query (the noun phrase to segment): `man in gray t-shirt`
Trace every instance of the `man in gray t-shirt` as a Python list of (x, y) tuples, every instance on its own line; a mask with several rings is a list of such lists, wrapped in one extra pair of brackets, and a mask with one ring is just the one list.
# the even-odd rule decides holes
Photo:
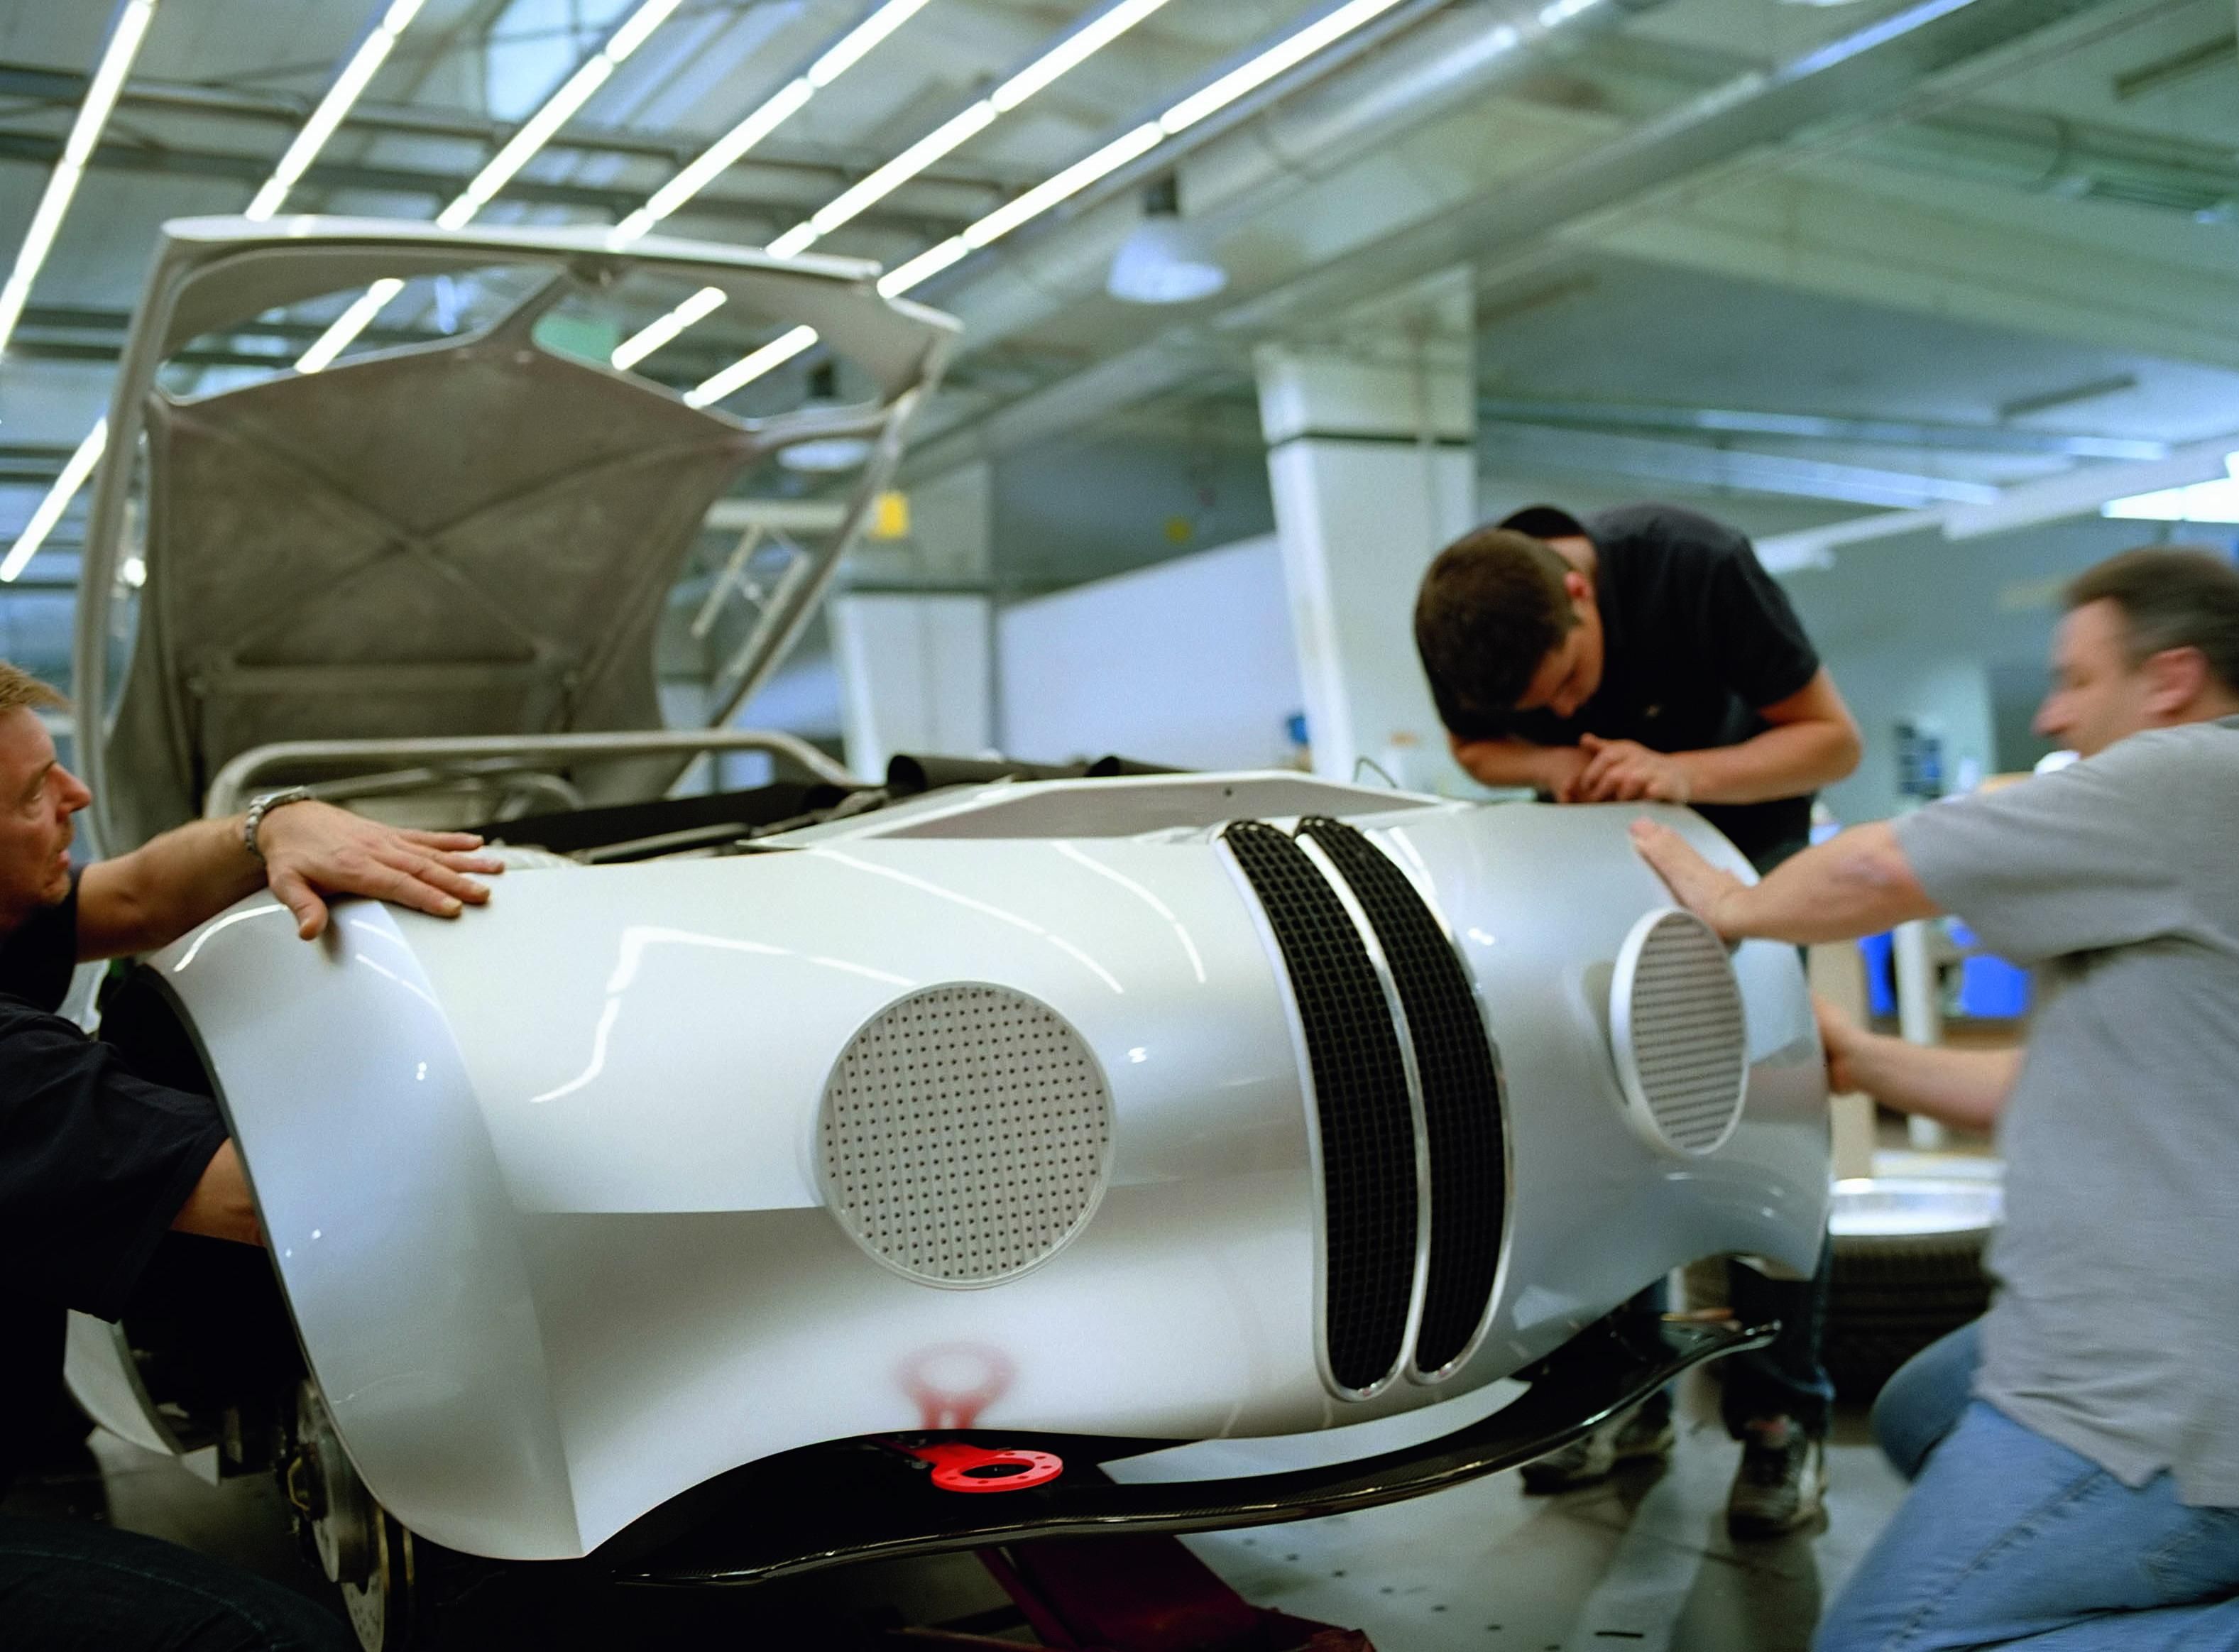
[[(2024, 1056), (1927, 1050), (1865, 1034), (1823, 1013), (1832, 1082), (1937, 1118), (1997, 1130), (2007, 1164), (2007, 1219), (1990, 1255), (2001, 1290), (1981, 1327), (1972, 1399), (1918, 1442), (1915, 1489), (1822, 1624), (1819, 1651), (2025, 1644), (2049, 1652), (2109, 1647), (2239, 1646), (2239, 570), (2205, 554), (2149, 549), (2111, 560), (2077, 580), (2056, 645), (2056, 682), (2038, 725), (2084, 755), (2069, 769), (1840, 834), (1751, 886), (1712, 869), (1667, 829), (1643, 821), (1636, 839), (1680, 899), (1726, 934), (1806, 941), (1842, 939), (1946, 911), (1960, 914), (1994, 950), (2036, 967), (2040, 999)], [(1923, 1360), (1964, 1369), (1964, 1356), (1932, 1350)]]

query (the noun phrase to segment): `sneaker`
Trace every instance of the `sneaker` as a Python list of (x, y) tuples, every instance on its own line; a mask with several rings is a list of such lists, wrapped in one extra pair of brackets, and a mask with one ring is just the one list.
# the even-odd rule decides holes
[(1523, 1489), (1530, 1495), (1550, 1495), (1598, 1483), (1606, 1477), (1619, 1463), (1630, 1460), (1668, 1458), (1673, 1446), (1674, 1430), (1668, 1406), (1650, 1403), (1606, 1421), (1569, 1444), (1524, 1466), (1522, 1472)]
[(1742, 1457), (1730, 1494), (1726, 1520), (1731, 1534), (1738, 1538), (1770, 1538), (1794, 1531), (1817, 1519), (1824, 1505), (1824, 1442), (1812, 1437), (1792, 1417), (1777, 1416), (1751, 1421), (1744, 1426)]

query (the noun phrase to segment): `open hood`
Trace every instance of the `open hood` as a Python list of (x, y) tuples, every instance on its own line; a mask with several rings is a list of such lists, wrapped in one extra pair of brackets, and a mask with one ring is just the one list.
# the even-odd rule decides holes
[[(615, 252), (600, 229), (448, 231), (382, 221), (190, 219), (168, 224), (123, 357), (82, 576), (76, 687), (82, 753), (103, 849), (118, 853), (198, 813), (210, 776), (242, 752), (281, 740), (621, 730), (658, 727), (652, 647), (662, 604), (710, 505), (763, 458), (795, 442), (850, 435), (871, 442), (847, 525), (762, 615), (762, 674), (790, 644), (899, 456), (903, 428), (937, 374), (955, 330), (947, 317), (877, 294), (874, 266), (649, 238)], [(633, 279), (719, 288), (732, 313), (774, 324), (807, 324), (872, 381), (873, 400), (748, 420), (690, 405), (666, 386), (547, 348), (538, 323)], [(438, 341), (369, 353), (314, 374), (282, 372), (235, 388), (178, 397), (158, 381), (166, 363), (194, 341), (270, 309), (375, 282), (495, 271), (519, 296), (490, 324)], [(588, 789), (596, 802), (658, 790), (675, 760), (655, 759), (597, 770)], [(141, 584), (129, 664), (112, 664), (114, 605), (128, 561)]]

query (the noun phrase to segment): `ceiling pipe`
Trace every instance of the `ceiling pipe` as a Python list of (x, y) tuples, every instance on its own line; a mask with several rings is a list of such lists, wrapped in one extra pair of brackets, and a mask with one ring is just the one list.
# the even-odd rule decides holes
[[(1430, 271), (1522, 247), (1757, 149), (1778, 144), (1833, 116), (1870, 114), (1900, 103), (1923, 79), (2112, 0), (1921, 0), (1768, 70), (1747, 73), (1574, 158), (1529, 178), (1458, 199), (1291, 279), (1239, 284), (1237, 300), (1216, 315), (1186, 321), (1068, 378), (1000, 408), (931, 420), (904, 474), (917, 479), (1088, 424), (1135, 401), (1175, 390), (1307, 315), (1327, 318)], [(1420, 76), (1438, 85), (1437, 64), (1395, 50), (1342, 78), (1294, 110), (1275, 111), (1192, 163), (1223, 180), (1223, 196), (1256, 210), (1246, 194), (1300, 181), (1309, 165), (1325, 175), (1399, 133), (1348, 125), (1336, 105), (1347, 96), (1382, 108), (1405, 105), (1404, 77)], [(972, 350), (1086, 299), (1116, 237), (1107, 213), (1087, 213), (967, 288), (931, 294), (933, 301), (964, 317)], [(1494, 56), (1484, 76), (1430, 94), (1439, 114), (1497, 79), (1512, 60)], [(1301, 154), (1295, 134), (1319, 130), (1323, 147)], [(1193, 172), (1184, 172), (1184, 197), (1195, 199)], [(1379, 73), (1403, 82), (1387, 90), (1372, 84)], [(1471, 11), (1479, 28), (1496, 26), (1485, 11)], [(1267, 126), (1294, 135), (1288, 143), (1266, 131)]]
[(1544, 65), (1558, 36), (1566, 45), (1663, 3), (1665, 0), (1593, 0), (1554, 6), (1539, 0), (1466, 0), (1462, 4), (1418, 9), (1413, 24), (1301, 91), (1276, 82), (1181, 156), (1169, 144), (1105, 180), (1074, 208), (1068, 221), (1007, 254), (920, 295), (960, 315), (974, 350), (1044, 322), (1101, 289), (1113, 254), (1139, 222), (1138, 188), (1148, 172), (1176, 170), (1190, 225), (1210, 240), (1246, 219), (1257, 218), (1352, 160), (1454, 110), (1513, 76)]

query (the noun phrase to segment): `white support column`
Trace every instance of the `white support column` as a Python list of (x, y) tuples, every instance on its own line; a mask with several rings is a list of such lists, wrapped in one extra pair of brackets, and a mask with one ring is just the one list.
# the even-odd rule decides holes
[(841, 594), (830, 604), (830, 628), (840, 685), (847, 766), (863, 778), (877, 780), (895, 752), (957, 755), (979, 754), (995, 745), (993, 698), (993, 609), (986, 591), (991, 567), (992, 473), (983, 461), (960, 467), (911, 489), (907, 533), (892, 541), (865, 542), (850, 559), (846, 576), (855, 582), (933, 587), (921, 594), (906, 589)]
[(1315, 772), (1349, 780), (1363, 759), (1377, 765), (1404, 787), (1459, 786), (1412, 642), (1412, 608), (1421, 574), (1435, 551), (1475, 524), (1475, 395), (1472, 288), (1468, 271), (1458, 269), (1355, 314), (1314, 341), (1262, 346), (1257, 358), (1261, 415)]
[(883, 775), (888, 758), (898, 752), (961, 755), (977, 754), (991, 746), (990, 670), (991, 614), (987, 598), (977, 595), (856, 594), (837, 600), (831, 607), (831, 627), (840, 686), (846, 763), (856, 773), (873, 781)]

